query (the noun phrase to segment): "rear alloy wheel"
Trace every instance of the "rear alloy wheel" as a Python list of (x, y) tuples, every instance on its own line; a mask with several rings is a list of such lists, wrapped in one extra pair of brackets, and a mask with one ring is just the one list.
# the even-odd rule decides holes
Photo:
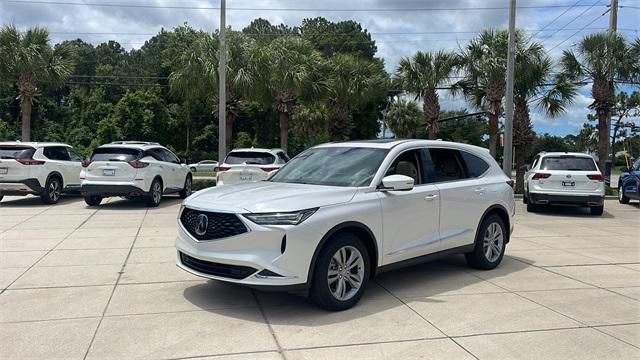
[(618, 189), (618, 197), (619, 203), (624, 204), (628, 204), (630, 200), (631, 199), (626, 196), (625, 197), (622, 186), (619, 186)]
[(474, 251), (464, 254), (469, 265), (475, 268), (486, 270), (493, 269), (499, 265), (504, 255), (506, 246), (507, 234), (507, 230), (503, 221), (499, 216), (492, 214), (483, 221), (477, 234)]
[(328, 310), (337, 311), (348, 309), (355, 305), (363, 295), (370, 273), (370, 261), (366, 247), (360, 239), (352, 234), (340, 234), (321, 250), (318, 256), (313, 276), (310, 297), (313, 302), (320, 307)]
[(599, 216), (603, 214), (604, 206), (602, 205), (603, 206), (598, 206), (590, 207), (591, 215), (594, 215)]
[(159, 206), (160, 203), (162, 198), (162, 182), (158, 179), (156, 179), (152, 182), (150, 190), (147, 196), (147, 205), (150, 207), (155, 207)]
[(192, 194), (192, 180), (191, 176), (189, 176), (185, 179), (185, 183), (183, 188), (184, 189), (180, 191), (179, 196), (181, 199), (185, 199), (186, 198)]
[(56, 204), (59, 200), (61, 196), (62, 190), (62, 184), (60, 180), (57, 176), (51, 176), (48, 180), (46, 184), (42, 194), (41, 193), (41, 198), (45, 204)]
[(87, 205), (92, 206), (99, 206), (101, 203), (103, 199), (101, 196), (93, 195), (89, 195), (91, 196), (85, 196), (84, 199)]

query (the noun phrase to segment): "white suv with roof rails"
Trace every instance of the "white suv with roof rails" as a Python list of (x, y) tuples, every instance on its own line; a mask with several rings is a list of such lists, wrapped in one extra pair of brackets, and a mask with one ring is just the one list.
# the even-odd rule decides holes
[(20, 196), (30, 194), (39, 195), (45, 204), (54, 204), (58, 202), (63, 192), (79, 191), (80, 187), (80, 178), (81, 164), (84, 157), (69, 145), (57, 143), (19, 142), (0, 142), (0, 200), (6, 195), (16, 195)]
[(290, 161), (266, 181), (230, 185), (202, 190), (185, 200), (179, 214), (176, 261), (179, 267), (197, 276), (257, 287), (269, 287), (287, 291), (305, 289), (316, 304), (329, 310), (342, 310), (353, 306), (361, 297), (369, 280), (378, 273), (455, 253), (463, 253), (471, 266), (482, 269), (493, 269), (501, 262), (514, 224), (515, 204), (511, 180), (505, 175), (486, 149), (458, 143), (423, 140), (395, 140), (391, 141), (367, 141), (325, 144), (306, 150)]
[(592, 215), (602, 215), (604, 207), (605, 190), (604, 179), (593, 157), (583, 153), (561, 152), (542, 152), (535, 156), (531, 167), (525, 175), (525, 193), (522, 201), (527, 205), (527, 211), (532, 212), (539, 210), (541, 205), (575, 205), (589, 207)]
[(159, 205), (163, 194), (172, 193), (178, 193), (182, 199), (188, 197), (192, 191), (192, 175), (188, 166), (184, 163), (169, 150), (157, 143), (132, 141), (120, 141), (98, 147), (93, 152), (90, 158), (83, 162), (83, 169), (80, 175), (82, 181), (81, 190), (87, 204), (91, 206), (98, 206), (104, 197), (120, 196), (130, 199), (141, 197), (147, 201), (148, 205), (154, 207)]
[(216, 186), (219, 186), (242, 182), (252, 182), (266, 180), (273, 172), (278, 170), (289, 161), (289, 157), (284, 150), (280, 149), (247, 148), (245, 149), (234, 149), (228, 154), (222, 164), (215, 169), (216, 173)]

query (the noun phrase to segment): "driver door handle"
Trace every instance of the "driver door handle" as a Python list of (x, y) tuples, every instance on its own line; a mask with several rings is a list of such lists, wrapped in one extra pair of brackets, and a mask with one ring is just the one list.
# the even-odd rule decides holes
[(438, 196), (437, 194), (430, 194), (425, 197), (425, 200), (430, 201), (432, 201), (439, 197)]

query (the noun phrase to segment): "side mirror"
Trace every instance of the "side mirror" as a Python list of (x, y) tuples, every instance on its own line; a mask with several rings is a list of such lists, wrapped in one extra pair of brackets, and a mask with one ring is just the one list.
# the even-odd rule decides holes
[(179, 160), (181, 164), (187, 164), (187, 159), (185, 158), (180, 158)]
[(410, 177), (403, 175), (390, 175), (382, 178), (382, 183), (383, 187), (382, 190), (393, 191), (404, 191), (413, 189), (414, 185), (414, 179)]

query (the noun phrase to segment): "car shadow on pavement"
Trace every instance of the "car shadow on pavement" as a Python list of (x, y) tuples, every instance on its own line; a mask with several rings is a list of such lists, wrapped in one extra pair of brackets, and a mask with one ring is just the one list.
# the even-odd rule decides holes
[(257, 302), (254, 307), (259, 305), (270, 323), (276, 325), (293, 325), (306, 327), (321, 326), (364, 318), (405, 306), (409, 302), (439, 303), (447, 300), (441, 295), (468, 294), (489, 292), (502, 291), (485, 280), (491, 280), (491, 273), (495, 271), (495, 276), (500, 276), (525, 269), (531, 265), (521, 261), (509, 260), (509, 266), (502, 267), (489, 271), (482, 271), (480, 276), (475, 275), (477, 270), (471, 269), (466, 263), (463, 256), (459, 255), (382, 274), (369, 282), (366, 292), (358, 304), (351, 309), (340, 312), (333, 312), (320, 309), (303, 296), (290, 293), (253, 290), (237, 285), (220, 282), (213, 280), (186, 288), (183, 293), (185, 299), (203, 310), (235, 317), (249, 321), (256, 321), (254, 310), (228, 312), (215, 305), (228, 302), (229, 292), (243, 296), (254, 296)]
[(572, 206), (541, 206), (539, 210), (535, 212), (535, 214), (545, 216), (553, 216), (555, 217), (560, 216), (576, 218), (615, 218), (611, 213), (607, 212), (606, 203), (603, 215), (598, 216), (590, 214), (590, 209), (586, 207)]
[(83, 200), (82, 196), (78, 194), (63, 194), (60, 198), (57, 204), (45, 204), (39, 196), (31, 195), (15, 197), (6, 197), (0, 202), (0, 206), (24, 207), (43, 206), (41, 207), (50, 206), (54, 206), (58, 205), (67, 204)]
[[(99, 206), (106, 209), (130, 209), (134, 210), (143, 208), (147, 207), (145, 199), (141, 198), (129, 199), (118, 197), (112, 197), (114, 198), (109, 198), (109, 202), (105, 201)], [(157, 207), (148, 209), (161, 209), (168, 208), (174, 206), (178, 204), (183, 200), (176, 196), (163, 196), (161, 203)], [(91, 207), (87, 205), (87, 209)]]

